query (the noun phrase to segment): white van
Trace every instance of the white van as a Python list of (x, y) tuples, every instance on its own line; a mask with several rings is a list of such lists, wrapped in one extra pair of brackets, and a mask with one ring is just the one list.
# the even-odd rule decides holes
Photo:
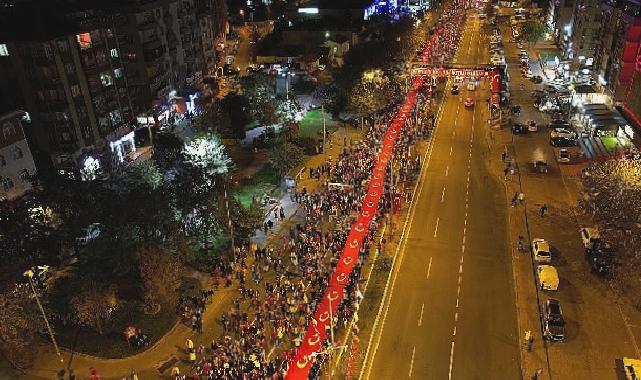
[(548, 265), (541, 265), (537, 267), (537, 275), (539, 283), (540, 290), (554, 291), (558, 291), (559, 280), (558, 273), (555, 267)]

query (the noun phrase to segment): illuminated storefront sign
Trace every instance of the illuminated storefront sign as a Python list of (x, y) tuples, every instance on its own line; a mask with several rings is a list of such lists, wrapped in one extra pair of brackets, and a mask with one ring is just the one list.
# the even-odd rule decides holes
[(411, 68), (412, 75), (419, 76), (426, 76), (449, 77), (469, 77), (488, 78), (492, 75), (491, 71), (484, 70), (470, 69), (455, 69), (433, 68)]

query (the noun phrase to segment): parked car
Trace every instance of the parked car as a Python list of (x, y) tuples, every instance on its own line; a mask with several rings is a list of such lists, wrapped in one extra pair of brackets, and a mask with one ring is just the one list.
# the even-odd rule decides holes
[(551, 298), (546, 301), (545, 313), (544, 332), (546, 338), (552, 341), (563, 341), (565, 337), (565, 322), (559, 300)]
[(568, 150), (566, 149), (560, 149), (558, 154), (557, 161), (560, 163), (570, 163), (570, 154)]
[(465, 107), (473, 107), (475, 103), (473, 99), (469, 97), (465, 99), (464, 104)]
[(458, 95), (460, 91), (458, 85), (453, 85), (451, 89), (451, 94), (454, 95)]
[(533, 75), (531, 70), (529, 69), (523, 69), (522, 68), (521, 73), (524, 78), (532, 78)]
[(539, 238), (535, 238), (532, 242), (532, 248), (534, 255), (534, 257), (537, 263), (551, 263), (551, 253), (549, 243), (544, 239)]
[(529, 79), (534, 83), (539, 84), (543, 82), (543, 78), (541, 76), (537, 75)]
[(611, 257), (609, 255), (601, 254), (599, 250), (588, 250), (586, 254), (586, 258), (590, 267), (591, 271), (596, 274), (601, 276), (605, 276), (609, 274), (612, 265), (611, 261)]
[(538, 265), (537, 268), (537, 276), (539, 284), (541, 290), (556, 291), (558, 290), (559, 280), (558, 273), (555, 267), (548, 265)]
[(569, 130), (564, 128), (554, 128), (550, 133), (550, 137), (553, 138), (575, 139), (576, 139), (577, 136), (575, 132)]
[(586, 250), (591, 250), (596, 248), (600, 245), (601, 241), (600, 233), (597, 228), (589, 227), (585, 227), (580, 229), (580, 233), (583, 245)]
[(576, 140), (559, 137), (555, 137), (557, 138), (551, 138), (549, 143), (553, 146), (558, 147), (569, 147), (576, 146), (577, 144)]

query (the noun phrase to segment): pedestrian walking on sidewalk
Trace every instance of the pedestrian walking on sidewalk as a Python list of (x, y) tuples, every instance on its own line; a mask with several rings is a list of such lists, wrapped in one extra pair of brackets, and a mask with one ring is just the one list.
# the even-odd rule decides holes
[(525, 250), (524, 241), (524, 237), (521, 235), (519, 235), (518, 238), (518, 249), (520, 252), (524, 252)]
[(518, 197), (519, 204), (523, 205), (525, 198), (525, 196), (523, 192), (519, 192)]
[(543, 370), (542, 368), (538, 368), (535, 372), (531, 378), (533, 380), (538, 380), (540, 374), (542, 374)]
[(547, 205), (544, 203), (540, 208), (540, 216), (543, 217), (544, 217), (547, 212)]

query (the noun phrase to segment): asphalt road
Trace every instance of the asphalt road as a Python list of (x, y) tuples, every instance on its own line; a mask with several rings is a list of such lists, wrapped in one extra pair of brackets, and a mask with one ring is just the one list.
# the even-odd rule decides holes
[[(405, 236), (397, 257), (397, 264), (372, 342), (363, 378), (378, 379), (520, 379), (519, 361), (519, 345), (506, 219), (504, 186), (489, 174), (486, 166), (489, 159), (486, 137), (488, 132), (486, 99), (489, 95), (489, 82), (482, 83), (476, 91), (468, 91), (462, 86), (460, 95), (454, 96), (449, 93), (449, 82), (439, 118), (431, 152), (428, 157)], [(478, 19), (470, 19), (466, 23), (456, 60), (461, 63), (486, 63), (488, 54)], [(476, 98), (475, 108), (465, 108), (463, 102), (466, 97)]]

